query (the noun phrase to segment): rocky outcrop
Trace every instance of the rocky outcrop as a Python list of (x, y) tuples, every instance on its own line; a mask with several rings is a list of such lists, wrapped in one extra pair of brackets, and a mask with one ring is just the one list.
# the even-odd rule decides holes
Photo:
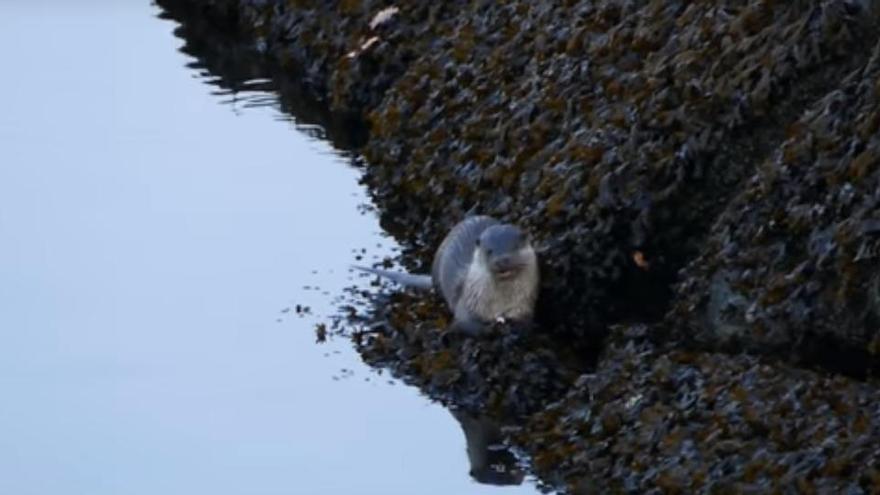
[(803, 363), (816, 363), (862, 377), (877, 370), (880, 363), (880, 211), (880, 45), (876, 45), (870, 62), (842, 78), (840, 83), (787, 129), (787, 139), (758, 169), (718, 219), (699, 257), (685, 270), (674, 311), (668, 316), (676, 337), (692, 340), (702, 346), (778, 356)]
[(531, 457), (534, 470), (547, 484), (574, 492), (724, 493), (781, 491), (866, 493), (879, 490), (877, 385), (880, 311), (880, 195), (880, 84), (879, 2), (838, 0), (662, 2), (638, 1), (493, 2), (482, 0), (395, 4), (389, 1), (160, 0), (185, 28), (184, 36), (219, 38), (193, 50), (223, 72), (223, 32), (231, 34), (281, 87), (296, 87), (289, 101), (312, 101), (319, 121), (359, 119), (370, 131), (362, 147), (366, 182), (382, 214), (383, 225), (405, 246), (404, 265), (424, 268), (445, 231), (471, 208), (525, 225), (541, 246), (543, 281), (537, 329), (503, 328), (486, 340), (466, 340), (444, 335), (447, 314), (441, 303), (397, 293), (377, 307), (371, 332), (354, 336), (367, 362), (389, 367), (437, 399), (504, 419), (513, 442)]
[(382, 201), (399, 212), (409, 197), (422, 199), (407, 210), (415, 226), (427, 218), (446, 218), (476, 203), (489, 212), (524, 223), (546, 243), (545, 299), (554, 302), (547, 314), (572, 316), (564, 321), (567, 330), (590, 337), (612, 320), (663, 309), (670, 294), (665, 290), (683, 263), (695, 255), (712, 220), (756, 167), (785, 137), (784, 131), (814, 99), (838, 87), (839, 76), (866, 62), (865, 40), (877, 40), (874, 31), (864, 28), (860, 12), (845, 2), (606, 2), (471, 3), (442, 44), (415, 62), (370, 115), (373, 137), (366, 148), (369, 181)]
[(531, 418), (527, 425), (516, 430), (515, 440), (529, 450), (535, 471), (544, 479), (573, 493), (877, 493), (880, 489), (880, 452), (877, 441), (880, 436), (880, 391), (874, 386), (835, 376), (769, 363), (752, 356), (695, 352), (653, 345), (648, 337), (651, 327), (620, 328), (611, 338), (595, 374), (583, 376), (564, 398)]

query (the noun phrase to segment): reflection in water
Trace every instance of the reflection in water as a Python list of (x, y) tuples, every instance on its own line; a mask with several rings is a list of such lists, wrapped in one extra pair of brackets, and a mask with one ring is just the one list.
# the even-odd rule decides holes
[(290, 120), (298, 130), (314, 138), (329, 141), (337, 150), (344, 151), (356, 149), (366, 141), (366, 131), (355, 116), (330, 112), (325, 104), (316, 100), (306, 83), (292, 78), (271, 78), (272, 73), (294, 73), (297, 69), (292, 67), (279, 68), (249, 44), (233, 35), (235, 31), (232, 26), (225, 26), (221, 33), (214, 20), (205, 18), (201, 11), (191, 5), (197, 3), (168, 0), (157, 0), (157, 4), (165, 11), (159, 17), (180, 23), (174, 34), (185, 43), (179, 51), (196, 58), (186, 66), (196, 71), (205, 82), (220, 89), (213, 94), (224, 97), (234, 110), (265, 106), (280, 108), (282, 117), (293, 116)]
[(524, 477), (524, 472), (519, 468), (517, 459), (511, 451), (505, 447), (499, 425), (485, 417), (477, 417), (452, 408), (451, 413), (459, 423), (464, 433), (467, 446), (467, 453), (470, 464), (470, 474), (475, 481), (485, 484), (502, 486), (522, 484)]

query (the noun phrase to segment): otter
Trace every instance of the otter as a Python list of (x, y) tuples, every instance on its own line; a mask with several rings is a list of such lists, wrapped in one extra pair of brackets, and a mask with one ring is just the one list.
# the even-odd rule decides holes
[(514, 225), (501, 222), (489, 216), (478, 215), (466, 218), (453, 227), (443, 240), (435, 254), (430, 275), (402, 273), (358, 266), (354, 268), (384, 277), (407, 287), (438, 290), (454, 315), (453, 328), (469, 334), (479, 334), (489, 323), (510, 321), (529, 324), (533, 316), (539, 286), (539, 272), (536, 252), (526, 234)]

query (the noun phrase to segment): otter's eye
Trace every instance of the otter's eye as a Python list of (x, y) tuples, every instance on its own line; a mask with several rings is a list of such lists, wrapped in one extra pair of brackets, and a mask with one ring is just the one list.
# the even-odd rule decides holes
[(491, 256), (493, 252), (493, 250), (491, 249), (487, 249), (486, 252), (487, 255)]
[(479, 247), (480, 245), (480, 240), (479, 238), (475, 241), (475, 245)]

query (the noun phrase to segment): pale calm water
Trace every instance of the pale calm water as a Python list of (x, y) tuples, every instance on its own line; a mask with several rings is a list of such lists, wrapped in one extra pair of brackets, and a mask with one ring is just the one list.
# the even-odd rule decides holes
[(357, 182), (359, 173), (326, 144), (298, 131), (271, 107), (243, 108), (222, 102), (178, 50), (173, 22), (157, 19), (158, 9), (144, 1), (0, 1), (0, 53), (2, 60), (0, 127), (0, 494), (534, 494), (531, 485), (502, 488), (477, 484), (469, 476), (463, 431), (450, 413), (403, 384), (393, 385), (364, 366), (346, 341), (315, 345), (314, 319), (280, 311), (301, 302), (320, 315), (334, 312), (332, 300), (350, 283), (345, 267), (353, 261), (352, 250), (367, 246), (373, 254), (388, 254), (392, 248), (380, 235), (376, 217), (357, 208), (368, 200)]

